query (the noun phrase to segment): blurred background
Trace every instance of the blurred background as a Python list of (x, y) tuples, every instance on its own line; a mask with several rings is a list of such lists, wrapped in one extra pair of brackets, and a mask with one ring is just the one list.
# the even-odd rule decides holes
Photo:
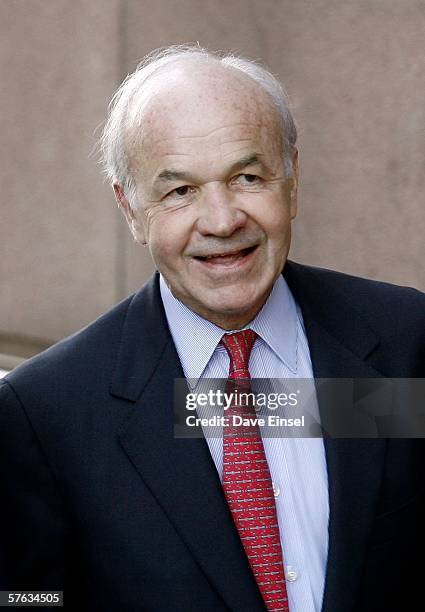
[(196, 41), (215, 50), (232, 50), (264, 61), (287, 88), (299, 127), (301, 182), (291, 259), (425, 290), (425, 206), (425, 0), (207, 0), (0, 0), (1, 134), (0, 162), (1, 182), (0, 236), (0, 368), (8, 369), (86, 324), (144, 283), (153, 270), (148, 251), (134, 244), (115, 205), (111, 188), (105, 184), (91, 154), (106, 115), (107, 102), (118, 85), (146, 53), (159, 46)]

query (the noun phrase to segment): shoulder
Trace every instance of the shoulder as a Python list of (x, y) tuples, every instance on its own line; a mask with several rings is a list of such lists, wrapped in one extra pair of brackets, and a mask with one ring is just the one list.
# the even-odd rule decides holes
[[(158, 275), (154, 274), (148, 282), (135, 294), (130, 296), (84, 328), (22, 364), (5, 377), (5, 382), (25, 404), (48, 408), (69, 405), (76, 406), (84, 401), (85, 405), (101, 405), (109, 395), (111, 385), (120, 359), (122, 367), (129, 368), (136, 353), (138, 366), (143, 366), (146, 357), (150, 354), (158, 336), (157, 329), (164, 327), (158, 279)], [(2, 406), (2, 396), (0, 391), (0, 406)]]
[[(15, 369), (0, 381), (0, 446), (7, 447), (8, 441), (3, 438), (13, 434), (12, 439), (33, 440), (34, 434), (44, 448), (54, 447), (59, 440), (78, 439), (82, 431), (91, 431), (95, 423), (104, 422), (110, 403), (110, 386), (122, 335), (122, 330), (135, 295), (126, 299), (83, 329), (59, 342)], [(126, 409), (116, 412), (123, 415)]]
[(289, 262), (284, 274), (289, 286), (301, 308), (307, 327), (311, 321), (316, 322), (329, 333), (348, 346), (355, 352), (365, 338), (373, 339), (376, 349), (371, 357), (376, 369), (388, 376), (405, 377), (424, 377), (425, 351), (425, 294), (415, 289), (357, 277), (329, 270), (300, 265)]
[(121, 332), (127, 313), (134, 296), (130, 296), (81, 330), (55, 344), (48, 349), (28, 360), (16, 368), (3, 379), (0, 389), (0, 405), (5, 406), (6, 398), (10, 400), (30, 396), (34, 399), (38, 397), (41, 405), (47, 402), (49, 398), (57, 398), (78, 388), (88, 388), (95, 380), (97, 387), (109, 379), (114, 364), (114, 360), (121, 337)]
[(402, 319), (414, 324), (425, 326), (425, 294), (415, 288), (397, 285), (355, 276), (327, 269), (288, 262), (289, 264), (287, 274), (297, 292), (308, 293), (311, 297), (316, 296), (316, 303), (320, 305), (333, 300), (341, 307), (345, 304), (359, 312), (364, 318), (375, 321), (382, 318), (389, 324), (394, 323)]

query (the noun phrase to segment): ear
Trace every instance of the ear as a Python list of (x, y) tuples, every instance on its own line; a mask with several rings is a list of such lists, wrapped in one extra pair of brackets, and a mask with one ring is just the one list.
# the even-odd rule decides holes
[(141, 212), (134, 211), (131, 206), (127, 198), (121, 185), (117, 183), (113, 184), (114, 193), (116, 201), (128, 224), (131, 232), (135, 241), (142, 244), (146, 244), (144, 227), (139, 218)]
[(297, 195), (298, 191), (299, 169), (299, 155), (298, 151), (295, 147), (292, 157), (292, 166), (293, 170), (291, 178), (290, 195), (290, 201), (291, 219), (294, 219), (297, 213)]

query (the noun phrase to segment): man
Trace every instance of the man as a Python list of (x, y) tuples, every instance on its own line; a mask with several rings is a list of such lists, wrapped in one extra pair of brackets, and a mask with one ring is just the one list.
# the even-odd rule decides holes
[[(295, 127), (280, 86), (268, 72), (250, 62), (189, 47), (172, 49), (152, 56), (124, 82), (114, 100), (103, 138), (104, 161), (119, 205), (137, 242), (147, 244), (159, 272), (146, 286), (85, 329), (17, 369), (3, 383), (0, 394), (2, 517), (1, 589), (12, 590), (64, 590), (65, 609), (98, 611), (276, 610), (342, 612), (410, 610), (419, 597), (423, 527), (423, 445), (420, 440), (304, 439), (262, 438), (257, 428), (248, 444), (224, 429), (223, 439), (176, 439), (173, 435), (173, 385), (176, 378), (344, 378), (424, 377), (425, 373), (425, 298), (421, 293), (288, 262), (292, 219), (296, 216), (298, 169)], [(252, 474), (257, 471), (249, 452), (261, 460), (261, 479)], [(327, 408), (319, 396), (320, 413)]]

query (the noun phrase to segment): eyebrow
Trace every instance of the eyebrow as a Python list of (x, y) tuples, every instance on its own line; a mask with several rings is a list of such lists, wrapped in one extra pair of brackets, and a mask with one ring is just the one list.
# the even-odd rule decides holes
[(164, 169), (166, 170), (161, 171), (157, 177), (156, 176), (155, 182), (168, 182), (178, 180), (185, 180), (189, 175), (185, 172), (174, 170), (170, 170)]
[[(186, 172), (170, 169), (163, 169), (154, 180), (154, 184), (160, 183), (164, 183), (183, 180), (191, 180), (191, 174)], [(234, 172), (250, 166), (259, 164), (264, 167), (265, 167), (260, 158), (260, 154), (255, 153), (243, 157), (235, 162), (231, 167), (229, 173), (230, 174)]]

